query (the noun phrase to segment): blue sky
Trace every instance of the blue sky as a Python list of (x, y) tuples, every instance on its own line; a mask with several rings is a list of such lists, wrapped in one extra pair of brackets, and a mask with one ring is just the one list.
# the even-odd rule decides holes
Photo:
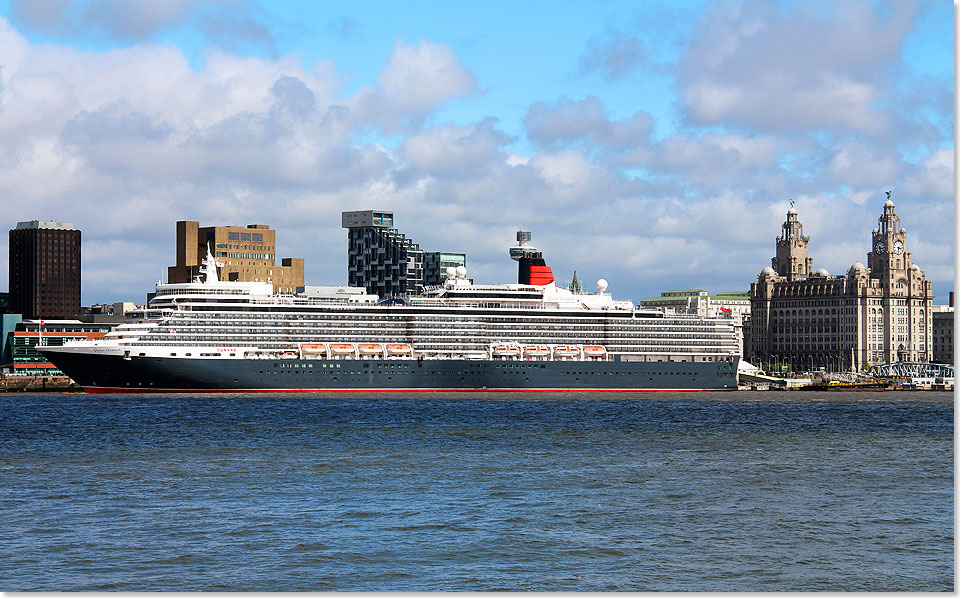
[(346, 238), (338, 223), (341, 209), (394, 209), (397, 226), (428, 250), (465, 251), (471, 276), (481, 282), (510, 282), (516, 275), (506, 252), (518, 227), (529, 228), (561, 282), (577, 271), (581, 280), (607, 279), (614, 296), (638, 300), (671, 288), (703, 288), (713, 292), (747, 289), (771, 256), (790, 199), (795, 198), (816, 265), (838, 275), (865, 256), (887, 190), (892, 189), (915, 262), (926, 272), (941, 303), (954, 284), (953, 5), (942, 2), (474, 2), (257, 2), (241, 0), (0, 0), (0, 197), (8, 229), (21, 219), (72, 220), (84, 233), (83, 302), (141, 300), (174, 258), (175, 220), (194, 219), (205, 225), (267, 223), (278, 229), (279, 255), (305, 258), (309, 284), (344, 283)]

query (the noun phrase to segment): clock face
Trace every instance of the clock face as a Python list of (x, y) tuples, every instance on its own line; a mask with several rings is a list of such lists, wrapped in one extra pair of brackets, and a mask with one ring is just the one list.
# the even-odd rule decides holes
[(875, 248), (875, 249), (878, 254), (882, 254), (884, 253), (886, 248), (885, 243), (885, 242), (881, 240), (876, 243)]
[(894, 243), (893, 248), (894, 252), (898, 254), (902, 254), (904, 250), (903, 242), (900, 240), (898, 240)]

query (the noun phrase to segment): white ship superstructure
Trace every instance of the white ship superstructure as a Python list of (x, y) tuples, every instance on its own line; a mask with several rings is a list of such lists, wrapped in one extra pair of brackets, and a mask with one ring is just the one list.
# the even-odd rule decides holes
[(127, 350), (134, 355), (187, 356), (269, 358), (293, 354), (303, 356), (302, 345), (310, 345), (311, 356), (331, 356), (329, 344), (357, 346), (352, 355), (359, 356), (360, 345), (381, 345), (380, 353), (389, 357), (388, 345), (408, 345), (415, 357), (453, 359), (496, 357), (493, 349), (504, 344), (518, 347), (520, 360), (526, 347), (548, 347), (551, 353), (536, 358), (553, 358), (555, 347), (603, 347), (608, 354), (628, 355), (637, 360), (711, 361), (737, 353), (732, 325), (726, 320), (667, 315), (660, 311), (640, 309), (631, 302), (613, 300), (602, 280), (597, 293), (576, 294), (552, 284), (541, 286), (514, 284), (480, 285), (467, 282), (464, 270), (449, 273), (446, 284), (428, 289), (425, 295), (386, 304), (355, 304), (349, 295), (340, 302), (289, 295), (274, 295), (270, 283), (218, 281), (212, 267), (206, 267), (208, 281), (157, 285), (155, 298), (137, 318), (112, 330), (105, 338), (83, 343)]

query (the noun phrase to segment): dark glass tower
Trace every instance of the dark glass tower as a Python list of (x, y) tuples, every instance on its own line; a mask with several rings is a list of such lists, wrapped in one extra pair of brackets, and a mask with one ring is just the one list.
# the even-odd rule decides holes
[(442, 285), (447, 279), (446, 270), (450, 267), (466, 267), (466, 253), (426, 252), (424, 255), (424, 278), (423, 283), (425, 287)]
[(67, 318), (76, 316), (80, 310), (81, 274), (81, 232), (70, 223), (53, 221), (27, 221), (18, 223), (15, 229), (9, 231), (9, 270), (10, 312), (21, 314), (24, 319), (43, 318)]
[(352, 286), (365, 287), (369, 293), (378, 295), (381, 299), (404, 297), (421, 293), (424, 285), (424, 253), (417, 244), (393, 227), (393, 213), (386, 211), (356, 211), (342, 213), (342, 227), (348, 229), (348, 284)]

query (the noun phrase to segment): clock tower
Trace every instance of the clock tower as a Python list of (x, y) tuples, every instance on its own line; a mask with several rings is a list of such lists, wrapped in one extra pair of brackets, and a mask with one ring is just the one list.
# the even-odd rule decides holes
[(901, 227), (900, 219), (888, 194), (883, 213), (878, 220), (878, 228), (872, 231), (872, 250), (867, 255), (872, 289), (868, 312), (869, 323), (868, 336), (876, 332), (873, 341), (882, 361), (889, 363), (897, 361), (930, 361), (932, 348), (930, 307), (932, 303), (932, 283), (926, 280), (921, 270), (911, 263), (911, 254), (906, 248), (906, 230)]
[(868, 264), (873, 278), (879, 278), (884, 281), (894, 278), (897, 273), (902, 277), (909, 266), (906, 248), (906, 230), (901, 228), (900, 217), (895, 213), (893, 201), (888, 199), (884, 205), (884, 213), (878, 220), (878, 228), (872, 232), (872, 251), (868, 253)]

